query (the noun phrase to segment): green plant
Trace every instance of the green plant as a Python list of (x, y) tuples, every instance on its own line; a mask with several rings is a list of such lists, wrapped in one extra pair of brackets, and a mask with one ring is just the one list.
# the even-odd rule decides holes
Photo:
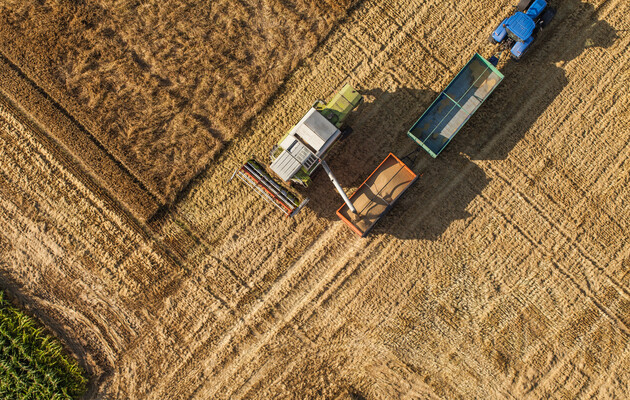
[(25, 399), (76, 399), (85, 392), (87, 381), (81, 368), (76, 361), (65, 355), (60, 343), (55, 339), (45, 334), (35, 321), (11, 305), (5, 298), (3, 292), (0, 292), (0, 398)]

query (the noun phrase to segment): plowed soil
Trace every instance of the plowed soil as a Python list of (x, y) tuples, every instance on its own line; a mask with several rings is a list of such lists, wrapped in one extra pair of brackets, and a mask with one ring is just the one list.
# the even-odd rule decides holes
[(327, 159), (345, 189), (354, 191), (390, 151), (401, 157), (417, 147), (404, 133), (476, 51), (489, 58), (496, 50), (486, 42), (494, 27), (512, 10), (512, 3), (364, 0), (289, 77), (272, 101), (254, 118), (249, 132), (234, 139), (207, 170), (197, 177), (174, 206), (149, 224), (127, 215), (68, 152), (45, 140), (47, 131), (30, 122), (29, 114), (8, 103), (0, 111), (0, 226), (0, 282), (58, 334), (94, 376), (87, 398), (173, 399), (310, 398), (416, 399), (421, 398), (630, 398), (630, 197), (630, 38), (629, 3), (623, 0), (558, 2), (556, 18), (522, 62), (503, 61), (499, 66), (506, 78), (436, 160), (421, 152), (413, 169), (421, 176), (365, 240), (360, 238), (334, 216), (342, 201), (325, 175), (317, 176), (308, 193), (310, 206), (289, 220), (237, 181), (225, 183), (235, 169), (253, 153), (262, 157), (317, 98), (327, 99), (345, 82), (353, 83), (367, 99), (349, 120), (355, 130)]
[[(31, 0), (27, 1), (5, 1), (0, 4), (0, 51), (26, 79), (31, 80), (76, 119), (81, 134), (70, 139), (63, 136), (56, 138), (86, 165), (93, 165), (94, 153), (104, 152), (121, 165), (110, 167), (125, 170), (161, 205), (171, 203), (182, 188), (203, 169), (222, 146), (243, 130), (247, 122), (268, 100), (284, 79), (346, 13), (350, 0), (335, 1), (333, 6), (324, 1), (302, 0), (270, 1), (148, 1), (46, 2)], [(95, 167), (99, 180), (110, 183), (109, 168)], [(77, 149), (77, 143), (96, 142), (102, 149)], [(121, 202), (134, 202), (133, 194), (113, 192)]]

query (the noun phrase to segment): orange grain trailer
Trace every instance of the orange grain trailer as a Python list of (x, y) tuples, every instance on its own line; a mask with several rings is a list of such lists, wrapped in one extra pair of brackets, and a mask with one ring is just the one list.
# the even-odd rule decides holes
[(418, 176), (403, 162), (390, 152), (383, 162), (369, 176), (350, 198), (351, 202), (356, 210), (356, 213), (352, 212), (346, 204), (342, 205), (336, 212), (340, 219), (344, 222), (356, 233), (362, 237), (366, 236), (382, 216), (386, 214), (401, 196), (416, 180)]

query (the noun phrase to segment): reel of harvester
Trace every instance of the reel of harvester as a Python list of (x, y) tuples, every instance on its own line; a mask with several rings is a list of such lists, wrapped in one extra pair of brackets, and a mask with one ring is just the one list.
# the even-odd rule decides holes
[(230, 181), (236, 176), (259, 194), (264, 200), (273, 205), (291, 218), (300, 211), (308, 202), (308, 198), (300, 200), (300, 198), (275, 180), (265, 169), (262, 165), (253, 158), (251, 158), (246, 163), (236, 170), (230, 179)]

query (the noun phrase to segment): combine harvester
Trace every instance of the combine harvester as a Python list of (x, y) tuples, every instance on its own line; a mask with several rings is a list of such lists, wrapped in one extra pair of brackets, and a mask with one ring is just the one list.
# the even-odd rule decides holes
[(335, 142), (349, 134), (351, 129), (343, 124), (348, 115), (363, 101), (363, 97), (349, 85), (345, 85), (328, 104), (318, 100), (305, 115), (270, 151), (271, 162), (269, 166), (271, 173), (260, 163), (253, 158), (235, 171), (230, 180), (235, 176), (239, 178), (252, 188), (266, 200), (290, 217), (296, 215), (309, 200), (288, 189), (287, 185), (306, 187), (312, 183), (311, 177), (320, 164), (345, 202), (336, 214), (359, 235), (365, 236), (401, 195), (417, 178), (416, 174), (391, 153), (387, 157), (350, 198), (346, 195), (323, 158)]
[(473, 57), (455, 77), (424, 113), (408, 132), (408, 136), (428, 152), (432, 157), (436, 158), (468, 120), (504, 78), (503, 74), (496, 68), (496, 64), (490, 62), (476, 53)]
[(272, 177), (263, 165), (253, 158), (237, 169), (230, 180), (236, 175), (269, 202), (290, 217), (296, 215), (309, 200), (288, 189), (287, 185), (307, 187), (312, 183), (311, 177), (321, 164), (341, 196), (349, 204), (349, 200), (323, 158), (337, 141), (348, 135), (352, 130), (348, 127), (344, 127), (344, 122), (350, 113), (363, 101), (363, 97), (349, 85), (345, 85), (328, 104), (318, 99), (305, 115), (270, 151), (271, 163), (268, 167), (277, 178)]

